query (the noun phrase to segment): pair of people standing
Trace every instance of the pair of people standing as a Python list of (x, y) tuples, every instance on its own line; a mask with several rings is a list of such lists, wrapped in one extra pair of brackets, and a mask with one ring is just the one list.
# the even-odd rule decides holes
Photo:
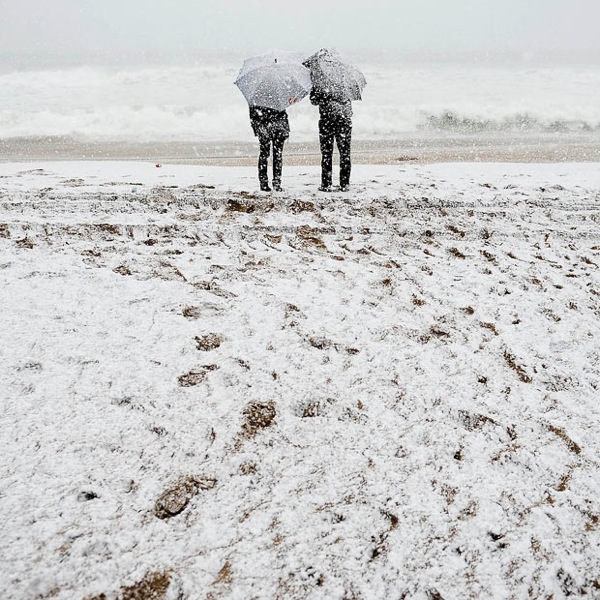
[[(349, 99), (340, 94), (313, 87), (310, 93), (310, 103), (319, 107), (319, 136), (321, 156), (321, 180), (320, 191), (332, 192), (332, 174), (334, 141), (337, 145), (340, 157), (340, 191), (349, 191), (351, 162), (352, 105)], [(272, 146), (273, 154), (273, 189), (281, 192), (282, 157), (284, 144), (290, 133), (287, 112), (260, 107), (250, 107), (250, 120), (254, 134), (259, 140), (258, 174), (261, 191), (271, 191), (268, 181), (268, 161)]]

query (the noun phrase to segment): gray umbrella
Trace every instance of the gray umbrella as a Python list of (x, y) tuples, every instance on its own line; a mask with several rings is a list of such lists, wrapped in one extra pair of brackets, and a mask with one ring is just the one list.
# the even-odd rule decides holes
[(366, 84), (366, 80), (362, 72), (355, 66), (340, 56), (335, 50), (322, 49), (305, 60), (303, 64), (310, 69), (312, 83), (315, 90), (350, 100), (362, 100), (362, 90)]
[(275, 110), (284, 110), (310, 93), (311, 85), (310, 71), (302, 64), (302, 56), (294, 53), (273, 50), (266, 53), (248, 58), (244, 62), (237, 78), (234, 83), (240, 90), (250, 106), (259, 106), (271, 108)]

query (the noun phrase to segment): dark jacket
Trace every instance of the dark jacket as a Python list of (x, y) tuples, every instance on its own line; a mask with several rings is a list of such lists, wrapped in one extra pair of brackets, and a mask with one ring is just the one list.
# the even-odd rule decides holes
[(333, 94), (323, 91), (313, 87), (310, 93), (310, 100), (313, 105), (318, 105), (321, 119), (328, 121), (337, 121), (341, 120), (351, 124), (352, 114), (353, 114), (351, 101), (344, 97), (337, 96)]
[(276, 137), (288, 139), (290, 131), (288, 116), (285, 110), (279, 111), (270, 108), (262, 107), (250, 107), (249, 111), (251, 124), (255, 137), (272, 139)]

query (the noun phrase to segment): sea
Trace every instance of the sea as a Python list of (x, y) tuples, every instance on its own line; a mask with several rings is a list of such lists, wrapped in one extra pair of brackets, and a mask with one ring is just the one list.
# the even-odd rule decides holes
[[(234, 82), (245, 56), (215, 53), (190, 57), (139, 58), (135, 60), (52, 58), (0, 56), (0, 142), (47, 140), (111, 141), (127, 143), (201, 142), (253, 143), (246, 102)], [(600, 64), (534, 64), (525, 59), (508, 61), (455, 60), (417, 61), (387, 54), (365, 56), (346, 54), (364, 72), (367, 82), (361, 101), (354, 102), (354, 139), (381, 142), (419, 136), (484, 136), (491, 135), (572, 137), (600, 140)], [(292, 141), (300, 143), (316, 140), (317, 109), (306, 99), (288, 109)]]

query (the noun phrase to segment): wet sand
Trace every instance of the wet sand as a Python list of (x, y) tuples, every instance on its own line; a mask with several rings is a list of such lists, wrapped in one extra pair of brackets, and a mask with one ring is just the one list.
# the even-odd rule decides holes
[[(386, 140), (353, 140), (352, 155), (354, 164), (396, 164), (406, 162), (595, 162), (600, 161), (600, 134), (512, 135), (489, 135), (408, 135), (400, 139)], [(251, 142), (218, 141), (210, 142), (170, 141), (136, 142), (116, 140), (99, 140), (91, 141), (65, 137), (0, 139), (0, 162), (25, 162), (41, 160), (145, 160), (169, 163), (235, 166), (248, 166), (256, 163), (258, 144)], [(321, 160), (317, 141), (308, 143), (288, 142), (285, 148), (284, 160), (286, 165), (318, 165)], [(337, 151), (333, 158), (337, 161)]]

